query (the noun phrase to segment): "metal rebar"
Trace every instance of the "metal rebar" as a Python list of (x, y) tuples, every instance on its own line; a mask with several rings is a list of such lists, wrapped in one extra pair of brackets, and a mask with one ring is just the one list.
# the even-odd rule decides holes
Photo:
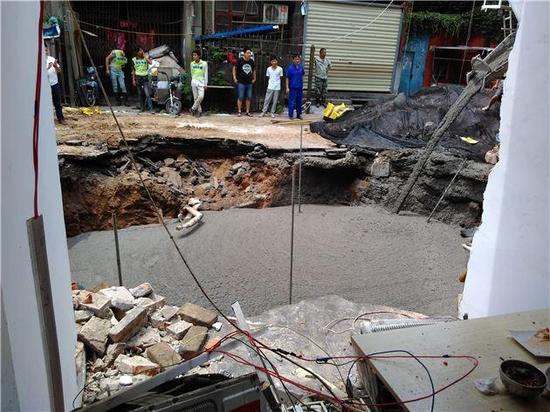
[(113, 211), (112, 216), (112, 223), (115, 243), (116, 259), (118, 275), (118, 278), (119, 286), (123, 286), (121, 267), (120, 256), (119, 244), (118, 235), (117, 220), (116, 215)]
[(301, 200), (302, 178), (302, 165), (303, 149), (302, 151), (303, 145), (303, 124), (301, 124), (300, 127), (301, 128), (300, 135), (299, 156), (298, 182), (298, 212), (301, 213)]
[(458, 175), (463, 168), (466, 162), (465, 158), (460, 165), (458, 169), (449, 183), (442, 194), (435, 206), (431, 212), (426, 222), (430, 222), (432, 216), (435, 212), (445, 196), (452, 185), (456, 179)]
[(291, 190), (291, 225), (290, 248), (290, 265), (289, 288), (289, 304), (292, 304), (293, 280), (293, 267), (294, 245), (294, 219), (295, 211), (294, 213), (295, 207), (294, 197), (295, 187), (295, 164), (292, 165)]

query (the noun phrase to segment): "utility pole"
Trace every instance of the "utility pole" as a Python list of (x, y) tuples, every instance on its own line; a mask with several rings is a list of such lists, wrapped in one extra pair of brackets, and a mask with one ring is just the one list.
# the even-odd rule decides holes
[[(315, 47), (315, 46), (311, 44), (309, 57), (308, 76), (307, 95), (306, 100), (311, 103), (311, 98), (312, 80), (314, 75), (313, 70), (314, 72)], [(310, 114), (310, 110), (311, 104), (306, 108), (306, 113)]]
[(193, 38), (193, 32), (194, 10), (195, 5), (193, 1), (184, 1), (184, 17), (183, 15), (184, 41), (183, 50), (184, 64), (186, 68), (190, 64), (191, 60), (192, 51), (194, 43)]

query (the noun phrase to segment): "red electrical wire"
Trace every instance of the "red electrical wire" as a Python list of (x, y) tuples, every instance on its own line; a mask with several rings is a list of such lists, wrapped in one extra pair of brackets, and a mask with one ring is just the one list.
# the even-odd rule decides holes
[(43, 40), (42, 31), (44, 8), (44, 4), (43, 0), (40, 0), (39, 5), (40, 5), (40, 9), (38, 25), (38, 44), (37, 67), (37, 71), (35, 89), (34, 114), (33, 131), (33, 146), (32, 150), (33, 156), (34, 180), (34, 200), (33, 204), (34, 210), (34, 217), (37, 218), (39, 214), (38, 207), (38, 183), (39, 167), (38, 163), (39, 157), (38, 149), (39, 145), (39, 128), (40, 106), (41, 89), (42, 67), (42, 44)]
[[(294, 381), (270, 370), (258, 365), (252, 363), (235, 354), (217, 349), (213, 349), (212, 351), (221, 353), (238, 363), (250, 366), (265, 373), (275, 377), (303, 390), (331, 400), (338, 403), (343, 406), (348, 405), (375, 407), (384, 407), (401, 405), (418, 401), (430, 398), (464, 379), (474, 371), (480, 363), (475, 357), (467, 355), (429, 355), (415, 356), (418, 358), (439, 358), (444, 359), (451, 358), (459, 358), (472, 360), (474, 363), (471, 369), (463, 375), (437, 390), (432, 393), (408, 400), (384, 403), (372, 404), (351, 402), (338, 399)], [(412, 358), (411, 356), (401, 355), (376, 355), (369, 358)], [(350, 358), (365, 359), (369, 357), (338, 357), (341, 358)]]

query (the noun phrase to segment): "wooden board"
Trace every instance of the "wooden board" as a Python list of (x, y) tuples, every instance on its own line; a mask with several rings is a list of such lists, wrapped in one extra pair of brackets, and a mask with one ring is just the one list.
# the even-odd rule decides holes
[[(550, 411), (550, 401), (540, 397), (533, 401), (518, 399), (505, 394), (490, 396), (482, 395), (473, 385), (476, 379), (498, 376), (500, 363), (507, 359), (519, 359), (533, 364), (544, 372), (550, 365), (549, 359), (534, 357), (509, 336), (509, 330), (539, 329), (550, 325), (550, 310), (541, 310), (500, 316), (476, 319), (368, 334), (353, 337), (353, 342), (360, 355), (381, 351), (404, 349), (416, 355), (439, 355), (446, 354), (475, 356), (479, 361), (479, 367), (464, 380), (436, 395), (434, 410), (439, 411)], [(367, 361), (368, 365), (396, 398), (402, 401), (429, 394), (431, 390), (427, 374), (414, 359), (372, 359)], [(430, 371), (436, 390), (465, 374), (472, 367), (472, 362), (466, 359), (428, 359), (423, 361)], [(405, 404), (404, 409), (410, 411), (429, 411), (431, 402), (430, 398), (421, 401)]]

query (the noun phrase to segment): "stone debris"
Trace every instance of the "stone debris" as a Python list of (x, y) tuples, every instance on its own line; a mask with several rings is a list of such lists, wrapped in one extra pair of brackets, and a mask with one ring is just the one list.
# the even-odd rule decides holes
[(152, 286), (147, 282), (144, 283), (136, 287), (129, 290), (130, 293), (136, 298), (144, 297), (145, 296), (150, 295), (153, 291)]
[(179, 309), (177, 306), (167, 305), (157, 310), (150, 315), (150, 322), (152, 326), (160, 330), (164, 330), (169, 324), (168, 322), (175, 316)]
[(110, 345), (109, 345), (106, 352), (106, 356), (104, 359), (104, 363), (106, 367), (111, 367), (116, 360), (118, 356), (124, 352), (127, 346), (125, 343), (115, 343)]
[(88, 321), (93, 315), (93, 313), (87, 310), (75, 310), (74, 312), (75, 318), (75, 322), (79, 323)]
[(117, 325), (113, 326), (109, 333), (109, 336), (113, 342), (121, 342), (126, 341), (138, 332), (147, 322), (147, 315), (145, 309), (139, 307), (135, 307), (127, 312), (126, 315)]
[(182, 359), (178, 353), (166, 342), (160, 342), (148, 348), (146, 352), (146, 356), (153, 362), (159, 365), (163, 368), (166, 368), (180, 363)]
[(177, 314), (184, 320), (191, 323), (198, 325), (210, 327), (216, 322), (218, 317), (217, 313), (194, 304), (190, 303), (185, 303), (179, 310)]
[(181, 321), (176, 322), (167, 327), (166, 330), (177, 339), (182, 339), (183, 337), (187, 332), (193, 325), (185, 320), (181, 320)]
[(115, 364), (120, 372), (127, 374), (137, 375), (140, 374), (145, 374), (150, 376), (154, 376), (160, 372), (160, 368), (158, 364), (154, 363), (147, 359), (143, 357), (139, 356), (134, 356), (120, 355), (116, 360)]
[(128, 375), (123, 375), (119, 377), (119, 382), (121, 386), (129, 386), (133, 384), (133, 381), (132, 376)]
[[(94, 289), (98, 292), (86, 290), (73, 290), (73, 301), (75, 321), (78, 337), (75, 358), (79, 369), (78, 376), (80, 388), (85, 387), (75, 405), (84, 406), (107, 397), (129, 385), (136, 384), (162, 371), (192, 357), (203, 348), (208, 338), (208, 328), (218, 321), (216, 313), (191, 303), (186, 303), (182, 306), (165, 305), (165, 298), (154, 293), (150, 284), (146, 282), (132, 289), (116, 286), (110, 287), (104, 283)], [(201, 202), (197, 199), (191, 199), (189, 204)], [(215, 326), (218, 331), (222, 323), (218, 322)]]
[(100, 290), (99, 292), (108, 297), (111, 301), (111, 306), (119, 310), (124, 311), (131, 310), (134, 306), (134, 296), (124, 287), (118, 287), (114, 286), (109, 288)]
[(99, 355), (104, 356), (111, 326), (111, 321), (93, 316), (82, 328), (78, 334), (78, 339)]
[(184, 339), (180, 340), (179, 354), (186, 359), (193, 357), (203, 346), (208, 336), (208, 328), (203, 326), (192, 326), (187, 332)]
[(89, 303), (90, 297), (86, 296), (85, 300), (80, 302), (79, 307), (87, 310), (91, 312), (96, 316), (101, 317), (107, 317), (109, 314), (109, 310), (111, 302), (108, 297), (100, 293), (90, 293), (91, 300)]
[(148, 327), (143, 329), (130, 340), (128, 341), (128, 345), (132, 347), (140, 347), (145, 348), (160, 342), (161, 340), (159, 331), (156, 328)]
[(165, 302), (165, 298), (159, 295), (152, 294), (148, 297), (141, 297), (135, 300), (135, 305), (143, 308), (149, 313), (151, 313), (157, 309), (159, 309), (164, 306)]

